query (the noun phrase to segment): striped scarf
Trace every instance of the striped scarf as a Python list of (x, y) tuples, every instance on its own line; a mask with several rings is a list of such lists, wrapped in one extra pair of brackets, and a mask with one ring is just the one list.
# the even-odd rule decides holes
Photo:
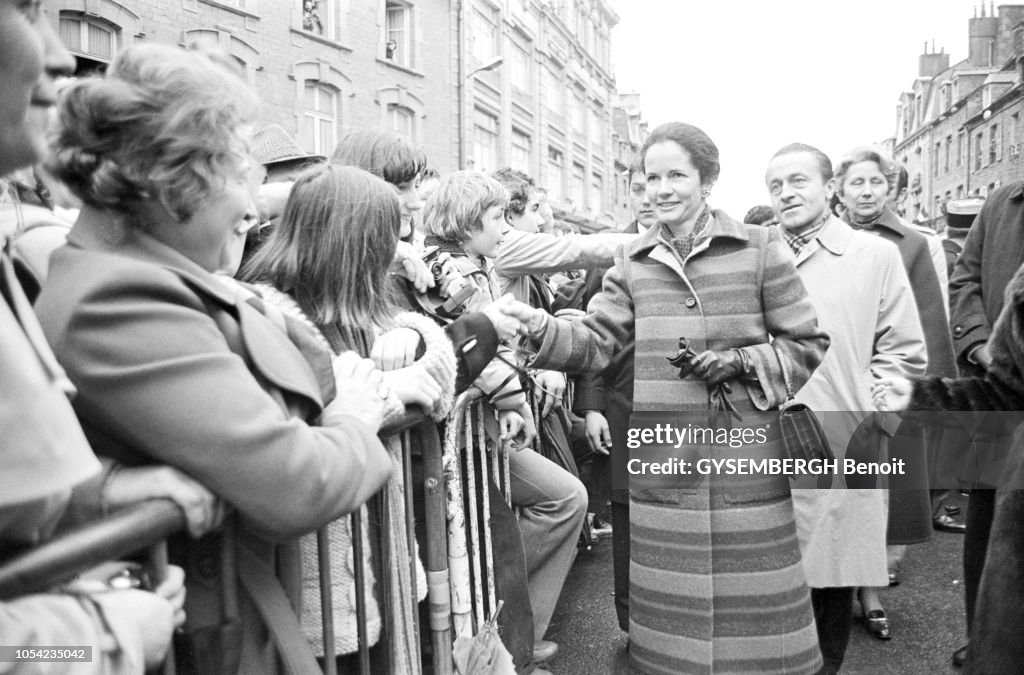
[(781, 225), (779, 227), (785, 241), (797, 256), (809, 245), (814, 241), (816, 237), (823, 227), (828, 218), (829, 214), (827, 210), (820, 219), (811, 225), (804, 228), (798, 231), (792, 230)]

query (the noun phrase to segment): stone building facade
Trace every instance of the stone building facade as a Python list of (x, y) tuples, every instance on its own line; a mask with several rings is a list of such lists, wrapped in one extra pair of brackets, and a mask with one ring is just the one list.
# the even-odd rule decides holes
[(452, 121), (447, 87), (451, 70), (450, 36), (455, 18), (447, 0), (417, 0), (413, 2), (362, 0), (52, 0), (49, 12), (63, 39), (85, 69), (109, 61), (116, 50), (142, 39), (181, 44), (202, 43), (219, 45), (242, 65), (263, 100), (262, 121), (281, 124), (306, 149), (329, 155), (342, 135), (357, 128), (381, 128), (394, 131), (421, 145), (441, 170), (453, 169), (449, 133)]
[(281, 124), (306, 149), (328, 155), (341, 136), (356, 128), (378, 128), (394, 131), (425, 149), (432, 166), (443, 172), (463, 168), (490, 171), (507, 165), (522, 169), (547, 188), (556, 204), (572, 212), (612, 223), (618, 202), (613, 116), (616, 93), (611, 63), (611, 31), (618, 19), (606, 0), (52, 0), (50, 18), (77, 59), (81, 74), (103, 68), (117, 50), (140, 40), (217, 45), (238, 61), (263, 99), (262, 121)]
[(908, 196), (902, 205), (905, 218), (940, 229), (944, 226), (944, 205), (948, 200), (973, 195), (985, 196), (993, 189), (1007, 182), (1024, 178), (1020, 157), (1024, 136), (1020, 123), (1021, 108), (1024, 104), (1021, 65), (1024, 54), (1024, 5), (981, 6), (968, 21), (968, 58), (950, 67), (948, 54), (927, 46), (919, 59), (919, 73), (910, 90), (901, 94), (897, 109), (897, 130), (893, 145), (893, 156), (909, 170)]

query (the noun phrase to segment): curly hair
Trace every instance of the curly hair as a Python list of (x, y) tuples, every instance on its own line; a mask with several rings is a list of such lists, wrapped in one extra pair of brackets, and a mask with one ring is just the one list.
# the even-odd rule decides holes
[(525, 173), (510, 167), (505, 167), (492, 173), (492, 177), (500, 183), (507, 191), (509, 195), (509, 202), (506, 212), (506, 217), (523, 215), (527, 205), (536, 190), (534, 180)]
[(360, 167), (396, 186), (416, 179), (427, 168), (427, 158), (425, 153), (397, 135), (387, 132), (371, 130), (359, 130), (348, 134), (340, 140), (330, 160), (336, 164)]
[(357, 167), (322, 164), (309, 169), (300, 175), (292, 188), (280, 219), (267, 242), (243, 268), (240, 278), (246, 281), (263, 281), (292, 296), (306, 315), (319, 325), (335, 325), (341, 330), (385, 326), (393, 308), (387, 274), (396, 251), (400, 226), (399, 199), (393, 188), (381, 179)]
[(457, 171), (441, 177), (439, 185), (423, 207), (423, 227), (425, 231), (447, 241), (462, 243), (468, 239), (473, 232), (481, 229), (483, 216), (488, 209), (494, 206), (506, 208), (509, 200), (507, 191), (498, 181), (483, 173), (471, 171)]
[(670, 122), (661, 125), (653, 130), (643, 144), (640, 154), (642, 166), (645, 160), (648, 151), (654, 144), (671, 141), (675, 143), (685, 150), (689, 156), (692, 163), (699, 173), (701, 185), (710, 186), (716, 182), (720, 174), (719, 152), (717, 147), (704, 131), (695, 126), (680, 122)]
[(188, 221), (201, 201), (221, 186), (226, 177), (242, 171), (248, 157), (247, 134), (259, 108), (256, 95), (244, 81), (204, 54), (159, 44), (140, 44), (120, 52), (104, 77), (80, 80), (66, 88), (59, 104), (59, 125), (48, 167), (87, 205), (132, 216), (135, 204), (156, 199), (180, 222)]

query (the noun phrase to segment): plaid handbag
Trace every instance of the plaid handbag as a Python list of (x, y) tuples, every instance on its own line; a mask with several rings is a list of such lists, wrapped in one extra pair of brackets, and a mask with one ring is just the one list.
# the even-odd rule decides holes
[(779, 419), (780, 435), (786, 457), (793, 459), (809, 460), (814, 459), (835, 460), (835, 456), (830, 446), (820, 422), (814, 412), (807, 405), (795, 401), (787, 368), (787, 357), (773, 345), (773, 349), (780, 364), (786, 391), (786, 401), (779, 407)]

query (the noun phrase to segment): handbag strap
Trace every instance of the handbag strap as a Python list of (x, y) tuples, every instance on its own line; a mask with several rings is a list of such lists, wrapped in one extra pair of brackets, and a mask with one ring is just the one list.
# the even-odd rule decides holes
[(780, 365), (781, 371), (786, 392), (786, 401), (789, 402), (794, 398), (785, 358), (784, 354), (781, 353), (774, 343), (771, 344), (772, 348)]
[(280, 582), (267, 563), (243, 545), (238, 545), (237, 550), (239, 578), (255, 605), (273, 639), (286, 672), (292, 675), (303, 675), (320, 672), (320, 668), (303, 633), (294, 609)]

